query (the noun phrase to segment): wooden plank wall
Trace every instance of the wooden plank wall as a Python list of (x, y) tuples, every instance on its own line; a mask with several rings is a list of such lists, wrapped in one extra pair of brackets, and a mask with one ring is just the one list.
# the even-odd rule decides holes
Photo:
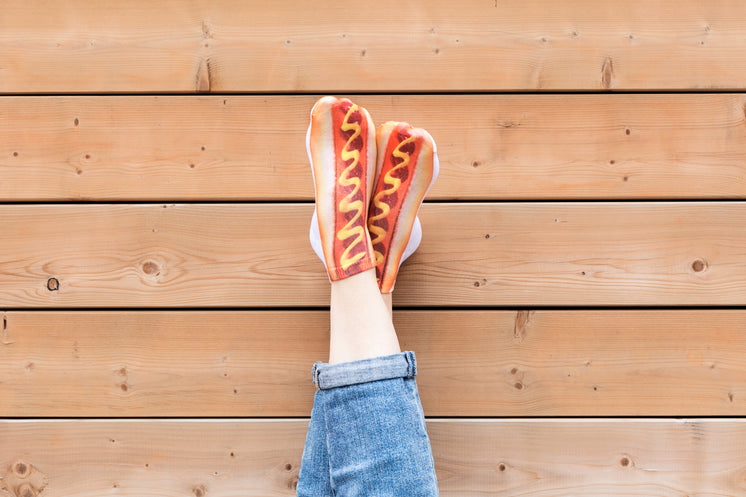
[(369, 109), (376, 122), (401, 119), (429, 129), (438, 143), (442, 173), (420, 213), (425, 233), (420, 249), (403, 267), (394, 297), (394, 318), (404, 347), (418, 352), (419, 384), (443, 496), (672, 496), (746, 496), (746, 39), (746, 17), (738, 0), (429, 1), (353, 3), (224, 1), (32, 2), (5, 0), (0, 18), (0, 497), (113, 495), (128, 496), (293, 496), (312, 398), (309, 367), (328, 353), (328, 281), (306, 238), (314, 194), (303, 142), (310, 107), (321, 94), (348, 96)]

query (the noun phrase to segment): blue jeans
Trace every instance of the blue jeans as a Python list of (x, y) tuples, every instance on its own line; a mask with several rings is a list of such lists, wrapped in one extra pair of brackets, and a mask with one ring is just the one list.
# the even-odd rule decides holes
[(397, 354), (331, 365), (317, 361), (313, 368), (313, 380), (317, 387), (296, 491), (298, 497), (392, 497), (396, 496), (427, 497), (439, 496), (431, 449), (416, 383), (416, 360), (413, 352), (402, 352)]

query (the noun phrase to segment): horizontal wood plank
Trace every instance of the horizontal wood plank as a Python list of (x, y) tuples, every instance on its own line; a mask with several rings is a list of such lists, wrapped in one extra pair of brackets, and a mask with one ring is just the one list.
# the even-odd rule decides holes
[[(440, 200), (690, 198), (746, 198), (746, 127), (744, 123), (745, 96), (740, 94), (627, 94), (623, 95), (352, 95), (353, 100), (367, 107), (377, 122), (402, 119), (429, 130), (438, 142), (441, 175), (427, 198)], [(314, 194), (305, 146), (308, 113), (317, 96), (148, 96), (82, 97), (7, 97), (0, 100), (0, 199), (8, 201), (88, 200), (313, 200)]]
[[(433, 416), (617, 416), (746, 415), (746, 310), (526, 311), (394, 311), (394, 319), (402, 348), (417, 353), (419, 390), (426, 414)], [(314, 389), (309, 375), (313, 362), (328, 360), (328, 311), (92, 311), (39, 312), (5, 311), (0, 346), (0, 417), (155, 416), (308, 416)]]
[(17, 0), (5, 0), (0, 21), (0, 92), (85, 92), (450, 91), (469, 90), (742, 89), (746, 80), (746, 21), (738, 0), (690, 1), (614, 1), (464, 1), (422, 0), (404, 4), (394, 0), (348, 4), (326, 1), (309, 4), (299, 1), (276, 3), (270, 9), (261, 3), (236, 1), (130, 1), (116, 5), (83, 1), (30, 3)]
[[(743, 305), (746, 301), (746, 231), (737, 228), (746, 224), (746, 204), (739, 202), (619, 202), (567, 203), (425, 204), (420, 211), (424, 233), (420, 248), (400, 269), (394, 300), (396, 306), (516, 306), (561, 305), (582, 307), (592, 305)], [(5, 308), (125, 307), (328, 306), (329, 288), (324, 267), (312, 251), (307, 236), (312, 204), (34, 204), (0, 206), (3, 239), (0, 245), (0, 305)]]
[[(722, 420), (579, 420), (524, 421), (514, 420), (430, 420), (427, 427), (430, 434), (441, 495), (462, 497), (543, 495), (548, 497), (583, 496), (716, 495), (726, 497), (741, 496), (746, 489), (746, 456), (742, 448), (746, 442), (746, 424), (743, 419)], [(180, 497), (185, 495), (236, 496), (292, 496), (296, 484), (308, 420), (247, 421), (230, 419), (193, 421), (175, 420), (128, 421), (71, 420), (47, 421), (0, 421), (0, 468), (13, 497), (20, 494), (15, 473), (20, 468), (34, 491), (50, 497), (78, 497), (113, 493), (124, 496)]]

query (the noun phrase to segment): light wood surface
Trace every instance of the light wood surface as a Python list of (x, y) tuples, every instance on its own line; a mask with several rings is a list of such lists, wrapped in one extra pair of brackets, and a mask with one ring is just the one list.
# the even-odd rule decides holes
[[(746, 231), (737, 228), (746, 224), (746, 206), (741, 202), (614, 202), (568, 203), (426, 204), (420, 211), (424, 234), (418, 251), (401, 267), (394, 296), (396, 306), (527, 306), (742, 305), (746, 300)], [(6, 308), (59, 307), (328, 306), (328, 281), (323, 266), (309, 246), (307, 233), (312, 211), (312, 204), (89, 204), (76, 205), (0, 205), (4, 236), (0, 249), (0, 300)]]
[(746, 72), (746, 21), (739, 0), (699, 2), (630, 0), (568, 1), (469, 0), (458, 3), (440, 0), (421, 0), (403, 4), (395, 0), (342, 4), (328, 0), (311, 3), (298, 1), (273, 3), (270, 9), (262, 2), (154, 1), (135, 0), (112, 5), (78, 0), (63, 2), (33, 2), (6, 0), (0, 20), (0, 92), (181, 92), (394, 91), (676, 89), (743, 89)]
[[(746, 198), (746, 127), (744, 123), (745, 96), (738, 94), (662, 94), (584, 95), (350, 95), (354, 100), (369, 109), (377, 123), (400, 119), (429, 130), (438, 144), (441, 173), (427, 199), (434, 200), (698, 198)], [(8, 97), (0, 105), (0, 199), (19, 201), (76, 200), (313, 200), (314, 194), (305, 147), (308, 112), (318, 96), (168, 96), (66, 97)]]
[[(419, 389), (425, 412), (431, 416), (533, 416), (746, 415), (746, 310), (395, 311), (394, 318), (402, 347), (417, 353)], [(328, 311), (91, 311), (39, 312), (5, 311), (4, 321), (0, 344), (0, 417), (90, 416), (306, 416), (310, 413), (314, 387), (309, 376), (313, 362), (328, 360)]]
[(267, 2), (181, 0), (108, 2), (4, 0), (0, 5), (0, 497), (216, 497), (293, 496), (314, 392), (309, 368), (327, 357), (329, 282), (307, 239), (314, 195), (304, 141), (310, 106), (323, 93), (350, 97), (369, 109), (377, 123), (399, 119), (430, 130), (439, 146), (441, 174), (420, 213), (424, 234), (421, 247), (402, 268), (393, 299), (402, 348), (418, 353), (418, 383), (434, 451), (441, 495), (457, 497), (743, 497), (746, 493), (746, 133), (746, 10), (739, 0), (594, 0), (466, 0)]
[[(738, 497), (746, 490), (744, 482), (746, 424), (740, 420), (575, 420), (431, 420), (428, 424), (442, 496), (474, 497), (488, 495), (513, 496), (537, 495), (553, 497), (578, 496), (609, 496), (692, 495)], [(0, 471), (10, 480), (19, 463), (25, 472), (35, 474), (44, 495), (51, 497), (78, 497), (107, 494), (130, 496), (293, 496), (308, 420), (118, 420), (0, 421)]]

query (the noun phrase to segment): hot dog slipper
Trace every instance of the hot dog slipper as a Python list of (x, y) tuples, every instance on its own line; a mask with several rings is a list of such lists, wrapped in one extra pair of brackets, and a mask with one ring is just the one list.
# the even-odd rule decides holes
[(376, 134), (377, 151), (376, 176), (368, 218), (368, 228), (372, 241), (376, 264), (376, 273), (381, 293), (390, 293), (393, 289), (400, 264), (415, 251), (421, 240), (421, 228), (417, 213), (422, 202), (438, 175), (439, 167), (435, 143), (428, 132), (401, 122), (388, 122), (378, 127)]
[(376, 146), (374, 125), (366, 109), (355, 104), (349, 100), (327, 96), (322, 98), (314, 105), (306, 138), (307, 151), (311, 163), (315, 189), (316, 205), (311, 223), (309, 236), (313, 249), (326, 266), (330, 281), (336, 281), (373, 268), (375, 264), (371, 240), (366, 225), (366, 220), (375, 171)]

